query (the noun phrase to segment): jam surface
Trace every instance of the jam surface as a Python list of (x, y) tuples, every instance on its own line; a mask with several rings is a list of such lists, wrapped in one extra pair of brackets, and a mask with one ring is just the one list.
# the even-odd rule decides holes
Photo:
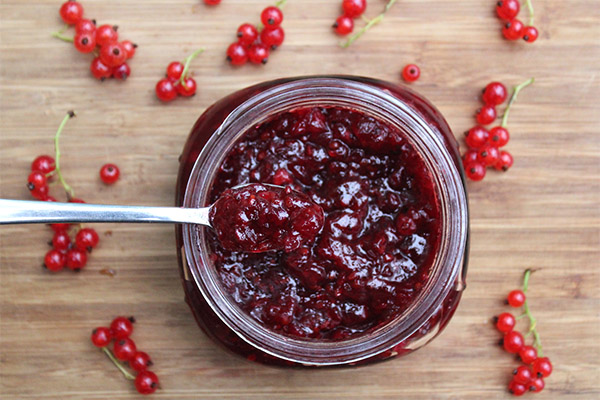
[(320, 231), (324, 222), (324, 213), (321, 207), (313, 203), (307, 195), (293, 190), (289, 186), (285, 187), (259, 184), (256, 183), (226, 190), (219, 198), (211, 208), (210, 216), (211, 222), (221, 245), (228, 250), (251, 252), (261, 252), (277, 250), (282, 250), (289, 253), (303, 245), (310, 243)]
[(271, 330), (294, 337), (341, 340), (373, 330), (403, 312), (413, 301), (427, 281), (435, 254), (439, 246), (440, 212), (431, 176), (420, 156), (398, 130), (362, 113), (338, 107), (298, 108), (276, 116), (246, 132), (227, 155), (212, 185), (210, 201), (215, 202), (227, 189), (243, 184), (259, 182), (287, 186), (305, 194), (324, 210), (325, 220), (321, 231), (312, 242), (306, 242), (291, 252), (244, 253), (225, 249), (212, 231), (208, 231), (211, 256), (224, 288), (242, 309)]

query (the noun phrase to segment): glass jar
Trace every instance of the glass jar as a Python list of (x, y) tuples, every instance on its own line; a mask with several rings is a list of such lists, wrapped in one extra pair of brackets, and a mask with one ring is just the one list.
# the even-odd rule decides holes
[(306, 106), (334, 106), (353, 109), (374, 117), (402, 131), (415, 150), (419, 152), (433, 178), (441, 216), (441, 238), (427, 282), (410, 306), (390, 321), (363, 335), (339, 341), (294, 338), (269, 330), (238, 307), (223, 289), (210, 258), (204, 229), (198, 229), (191, 225), (179, 225), (176, 229), (178, 257), (186, 299), (200, 327), (213, 339), (248, 359), (274, 364), (312, 366), (345, 365), (381, 360), (409, 353), (424, 345), (440, 333), (453, 315), (465, 286), (468, 246), (468, 212), (463, 170), (457, 143), (442, 115), (424, 98), (408, 89), (374, 79), (344, 76), (290, 78), (267, 82), (241, 90), (222, 99), (206, 110), (194, 126), (181, 155), (176, 200), (177, 206), (202, 207), (209, 205), (210, 188), (219, 167), (234, 144), (248, 129), (282, 112)]

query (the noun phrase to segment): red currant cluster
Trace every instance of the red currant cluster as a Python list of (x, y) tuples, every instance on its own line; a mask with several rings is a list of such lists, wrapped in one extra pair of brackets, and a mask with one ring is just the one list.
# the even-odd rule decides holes
[(117, 79), (125, 80), (130, 75), (131, 71), (126, 61), (134, 56), (137, 46), (129, 40), (118, 42), (117, 26), (106, 25), (96, 26), (96, 20), (83, 19), (83, 6), (75, 0), (68, 0), (60, 8), (60, 16), (67, 25), (74, 25), (75, 29), (74, 39), (63, 35), (64, 31), (55, 32), (53, 36), (66, 41), (72, 42), (77, 50), (82, 53), (93, 53), (97, 56), (92, 60), (90, 67), (92, 75), (96, 78), (102, 80), (113, 77)]
[[(91, 336), (91, 340), (93, 344), (104, 352), (124, 375), (128, 380), (134, 380), (136, 390), (141, 394), (147, 395), (154, 393), (159, 386), (158, 376), (147, 369), (153, 365), (148, 353), (138, 351), (135, 343), (130, 337), (133, 331), (133, 324), (136, 320), (132, 317), (127, 318), (120, 316), (114, 319), (109, 327), (99, 327), (93, 330)], [(137, 374), (136, 376), (130, 373), (121, 362), (127, 362), (130, 368), (134, 370)], [(109, 350), (107, 347), (114, 339), (113, 351)]]
[(520, 5), (519, 0), (499, 0), (496, 5), (496, 12), (498, 16), (503, 22), (502, 35), (509, 40), (515, 40), (522, 39), (529, 43), (533, 43), (538, 38), (538, 30), (533, 25), (533, 8), (530, 0), (526, 0), (526, 4), (529, 10), (529, 25), (525, 26), (520, 20), (516, 18), (520, 10)]
[(525, 293), (528, 288), (528, 283), (532, 270), (527, 269), (524, 275), (523, 290), (514, 290), (509, 293), (507, 299), (507, 304), (515, 308), (522, 308), (523, 312), (521, 316), (529, 318), (529, 328), (528, 335), (533, 335), (534, 339), (533, 345), (525, 345), (525, 339), (522, 334), (514, 329), (517, 319), (510, 313), (504, 312), (494, 318), (495, 327), (504, 335), (501, 344), (506, 352), (517, 355), (519, 360), (524, 364), (513, 370), (513, 377), (507, 389), (515, 396), (522, 396), (526, 391), (541, 392), (545, 385), (544, 379), (550, 376), (553, 367), (548, 357), (543, 357), (540, 338), (536, 328), (536, 320), (532, 315), (528, 306)]
[(504, 103), (507, 97), (507, 89), (501, 82), (491, 82), (483, 90), (482, 98), (484, 105), (478, 109), (475, 116), (478, 124), (465, 133), (465, 141), (468, 149), (463, 156), (463, 164), (466, 176), (470, 179), (476, 181), (482, 180), (486, 174), (486, 168), (492, 167), (500, 171), (507, 171), (513, 164), (513, 158), (510, 153), (499, 149), (509, 143), (509, 133), (507, 127), (509, 112), (520, 90), (534, 82), (533, 78), (516, 87), (504, 112), (501, 125), (494, 127), (489, 131), (482, 126), (494, 123), (497, 117), (496, 107)]
[(190, 75), (189, 69), (190, 67), (191, 61), (204, 51), (204, 49), (199, 49), (186, 58), (183, 63), (176, 61), (171, 62), (166, 69), (166, 77), (157, 82), (155, 89), (156, 94), (159, 99), (164, 102), (169, 102), (173, 100), (178, 96), (186, 97), (190, 97), (195, 95), (197, 91), (197, 83)]
[(353, 32), (354, 28), (354, 19), (359, 17), (365, 12), (367, 5), (366, 0), (342, 0), (342, 15), (338, 17), (333, 25), (333, 28), (337, 34), (344, 36), (349, 34)]
[(227, 60), (233, 65), (238, 66), (246, 64), (249, 61), (254, 64), (266, 64), (271, 50), (275, 50), (284, 42), (285, 34), (281, 26), (283, 19), (283, 14), (280, 8), (287, 0), (279, 0), (275, 6), (270, 6), (264, 9), (261, 14), (261, 23), (258, 27), (250, 23), (245, 23), (239, 26), (237, 33), (238, 40), (230, 45), (227, 50)]

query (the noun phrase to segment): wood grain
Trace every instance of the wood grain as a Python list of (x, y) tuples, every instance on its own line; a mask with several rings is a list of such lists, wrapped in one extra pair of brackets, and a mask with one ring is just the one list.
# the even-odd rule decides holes
[[(329, 27), (339, 11), (339, 0), (290, 0), (285, 11), (286, 42), (265, 67), (232, 69), (224, 61), (224, 52), (240, 22), (257, 20), (265, 1), (225, 0), (219, 7), (207, 8), (198, 0), (84, 0), (87, 16), (119, 25), (121, 35), (140, 44), (128, 82), (95, 82), (88, 74), (90, 58), (48, 35), (61, 26), (58, 15), (59, 0), (0, 0), (0, 197), (28, 199), (24, 183), (33, 156), (52, 152), (52, 135), (67, 109), (75, 109), (79, 116), (67, 125), (62, 145), (64, 172), (80, 197), (90, 202), (126, 204), (169, 205), (173, 202), (178, 156), (191, 125), (203, 110), (226, 94), (259, 81), (291, 75), (341, 73), (371, 76), (397, 82), (402, 65), (414, 61), (422, 67), (422, 77), (413, 87), (428, 97), (444, 114), (457, 135), (471, 127), (481, 88), (492, 79), (514, 85), (534, 75), (537, 83), (523, 92), (509, 122), (512, 138), (509, 148), (517, 162), (508, 174), (490, 173), (484, 182), (469, 185), (472, 220), (472, 242), (468, 288), (457, 313), (445, 332), (425, 349), (403, 359), (354, 369), (286, 370), (249, 363), (218, 348), (198, 330), (184, 301), (177, 270), (172, 226), (97, 225), (102, 241), (84, 273), (51, 275), (39, 268), (51, 230), (42, 226), (0, 227), (0, 398), (5, 399), (137, 399), (130, 383), (88, 342), (89, 331), (118, 314), (137, 316), (135, 340), (154, 357), (163, 388), (154, 399), (353, 399), (460, 399), (509, 398), (504, 390), (515, 361), (493, 345), (499, 339), (488, 319), (503, 310), (502, 297), (519, 284), (522, 271), (529, 267), (541, 268), (531, 279), (531, 303), (546, 350), (556, 368), (548, 382), (544, 399), (591, 399), (600, 397), (600, 164), (599, 113), (600, 17), (597, 0), (534, 0), (540, 39), (533, 45), (505, 42), (499, 35), (500, 26), (493, 12), (493, 1), (403, 0), (396, 4), (382, 23), (347, 50), (340, 49)], [(201, 89), (198, 96), (163, 106), (153, 96), (153, 87), (170, 61), (181, 59), (200, 46), (207, 50), (192, 66)], [(111, 160), (122, 168), (122, 179), (113, 187), (104, 187), (96, 176), (101, 165)], [(384, 1), (370, 0), (368, 14), (374, 15)], [(115, 278), (98, 273), (103, 267), (117, 270)]]

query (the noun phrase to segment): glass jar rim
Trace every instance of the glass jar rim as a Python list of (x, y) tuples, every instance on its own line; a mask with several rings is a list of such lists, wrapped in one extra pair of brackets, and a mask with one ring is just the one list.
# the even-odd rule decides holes
[(278, 83), (264, 91), (250, 97), (229, 114), (208, 140), (195, 162), (188, 179), (183, 203), (184, 207), (199, 207), (208, 205), (209, 190), (219, 166), (233, 145), (248, 129), (281, 112), (307, 106), (339, 106), (356, 109), (399, 128), (422, 157), (433, 178), (440, 207), (442, 223), (440, 244), (432, 266), (432, 273), (421, 292), (406, 310), (374, 330), (351, 339), (339, 341), (323, 341), (291, 337), (269, 330), (236, 305), (222, 288), (215, 269), (210, 261), (204, 230), (191, 225), (183, 225), (183, 235), (185, 263), (204, 299), (219, 319), (241, 339), (258, 349), (277, 358), (307, 365), (334, 365), (358, 362), (390, 349), (410, 336), (426, 322), (432, 308), (437, 309), (456, 282), (462, 280), (461, 273), (466, 249), (468, 226), (467, 202), (461, 174), (444, 144), (443, 140), (413, 107), (384, 89), (346, 77), (306, 77)]

